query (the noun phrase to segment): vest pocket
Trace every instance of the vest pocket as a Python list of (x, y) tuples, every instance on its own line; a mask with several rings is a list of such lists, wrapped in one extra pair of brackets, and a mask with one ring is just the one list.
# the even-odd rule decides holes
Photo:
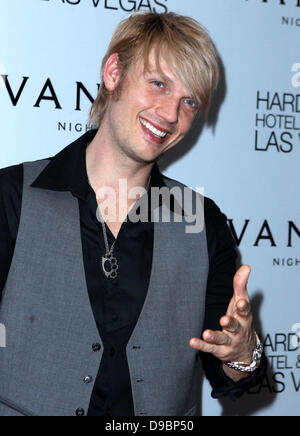
[[(15, 416), (19, 415), (24, 416), (35, 416), (33, 413), (25, 409), (6, 399), (1, 396), (0, 397), (0, 416), (6, 416), (2, 414), (5, 413), (5, 408), (6, 408), (10, 409), (10, 412), (8, 416)], [(13, 411), (18, 413), (12, 414)], [(4, 406), (6, 407), (1, 407)]]

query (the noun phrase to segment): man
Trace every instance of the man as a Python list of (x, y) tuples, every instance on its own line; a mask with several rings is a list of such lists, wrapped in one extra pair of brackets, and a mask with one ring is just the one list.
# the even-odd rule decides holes
[[(1, 170), (1, 271), (0, 282), (2, 294), (0, 321), (7, 328), (6, 348), (0, 349), (0, 415), (117, 416), (194, 415), (196, 411), (196, 357), (201, 350), (206, 374), (212, 384), (214, 397), (237, 397), (260, 380), (264, 374), (265, 362), (260, 364), (261, 349), (252, 325), (252, 316), (246, 285), (250, 270), (248, 266), (241, 267), (235, 276), (235, 247), (226, 224), (226, 218), (211, 200), (205, 199), (205, 206), (196, 211), (199, 216), (204, 213), (205, 225), (200, 233), (187, 233), (184, 220), (175, 220), (178, 205), (174, 199), (168, 208), (173, 222), (130, 219), (146, 197), (153, 218), (150, 191), (156, 188), (177, 188), (184, 193), (184, 186), (163, 176), (156, 165), (157, 159), (186, 135), (199, 112), (207, 110), (218, 79), (218, 63), (215, 47), (203, 28), (191, 19), (173, 14), (144, 13), (134, 15), (120, 24), (115, 33), (103, 62), (101, 88), (91, 111), (91, 122), (99, 126), (63, 150), (53, 158)], [(144, 194), (133, 198), (129, 193), (139, 187), (145, 188)], [(179, 216), (186, 218), (187, 208), (181, 203)], [(115, 217), (107, 212), (111, 208), (118, 211)], [(107, 200), (103, 192), (116, 194)], [(126, 182), (126, 191), (122, 191), (120, 181)]]

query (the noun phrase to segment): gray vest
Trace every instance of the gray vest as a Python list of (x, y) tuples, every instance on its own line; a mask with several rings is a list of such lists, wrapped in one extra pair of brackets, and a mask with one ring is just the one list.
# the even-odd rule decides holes
[[(44, 160), (24, 164), (24, 181), (21, 217), (14, 255), (2, 299), (0, 311), (0, 322), (6, 327), (6, 348), (0, 348), (0, 416), (74, 416), (79, 408), (87, 412), (103, 351), (103, 345), (96, 326), (88, 295), (83, 261), (78, 201), (70, 192), (59, 192), (29, 187), (49, 162)], [(135, 416), (170, 416), (195, 414), (196, 394), (196, 352), (189, 345), (190, 337), (200, 336), (203, 326), (207, 278), (209, 265), (205, 229), (199, 234), (186, 234), (186, 222), (154, 223), (154, 245), (152, 271), (146, 300), (134, 331), (127, 346), (127, 353), (135, 412)], [(165, 178), (165, 183), (170, 187), (183, 185)], [(100, 352), (93, 352), (93, 346), (96, 342), (102, 345)]]

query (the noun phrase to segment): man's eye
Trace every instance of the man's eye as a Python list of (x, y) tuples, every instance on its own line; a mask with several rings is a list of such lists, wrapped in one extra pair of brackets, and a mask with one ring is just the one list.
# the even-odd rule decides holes
[(156, 87), (163, 88), (164, 86), (163, 82), (155, 80), (155, 81), (152, 82)]
[(197, 108), (197, 106), (196, 102), (192, 99), (185, 99), (185, 103), (189, 106), (194, 109), (195, 108)]

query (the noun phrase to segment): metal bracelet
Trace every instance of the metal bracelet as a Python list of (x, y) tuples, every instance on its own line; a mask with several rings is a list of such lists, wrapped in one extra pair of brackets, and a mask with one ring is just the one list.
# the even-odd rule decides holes
[(237, 371), (251, 373), (253, 372), (260, 366), (263, 349), (261, 342), (257, 334), (255, 332), (257, 341), (256, 346), (253, 352), (251, 364), (247, 364), (243, 362), (223, 362), (226, 366), (233, 369)]

